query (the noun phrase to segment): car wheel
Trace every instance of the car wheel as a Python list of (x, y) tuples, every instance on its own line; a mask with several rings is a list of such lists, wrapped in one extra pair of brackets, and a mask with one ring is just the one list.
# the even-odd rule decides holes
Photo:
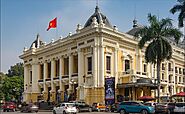
[(89, 112), (92, 112), (92, 108), (89, 108)]
[(65, 110), (64, 112), (63, 110), (63, 114), (66, 114)]
[(123, 109), (121, 109), (120, 112), (120, 114), (126, 114), (126, 111)]
[(171, 114), (171, 111), (169, 110), (168, 109), (167, 114)]
[(101, 109), (98, 108), (98, 112), (101, 112)]
[(4, 112), (6, 112), (5, 108), (3, 111)]
[(143, 110), (142, 109), (141, 114), (148, 114), (148, 111), (147, 110)]
[(77, 113), (81, 112), (80, 111), (79, 107), (78, 109), (77, 107)]
[(56, 112), (57, 111), (53, 110), (53, 114), (56, 114)]

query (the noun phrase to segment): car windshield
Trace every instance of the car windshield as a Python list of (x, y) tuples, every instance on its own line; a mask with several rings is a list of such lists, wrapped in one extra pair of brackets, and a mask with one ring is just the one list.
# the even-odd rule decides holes
[(140, 106), (141, 105), (143, 106), (145, 105), (140, 102), (138, 102)]
[(65, 105), (68, 107), (73, 107), (75, 105), (72, 103), (70, 103)]

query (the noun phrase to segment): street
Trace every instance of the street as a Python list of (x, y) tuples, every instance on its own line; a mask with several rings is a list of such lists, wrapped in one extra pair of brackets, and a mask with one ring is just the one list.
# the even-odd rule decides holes
[[(31, 113), (22, 113), (18, 111), (16, 112), (0, 112), (0, 114), (52, 114), (52, 112), (45, 112)], [(104, 112), (103, 112), (81, 112), (78, 114), (120, 114), (118, 113)]]

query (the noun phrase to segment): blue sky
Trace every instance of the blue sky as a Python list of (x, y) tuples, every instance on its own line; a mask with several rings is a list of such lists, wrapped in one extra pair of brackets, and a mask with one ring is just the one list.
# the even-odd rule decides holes
[[(96, 4), (96, 0), (1, 0), (1, 58), (0, 65), (1, 63), (0, 71), (6, 73), (10, 67), (10, 66), (14, 65), (19, 62), (23, 62), (19, 57), (23, 52), (24, 46), (29, 48), (31, 44), (36, 38), (37, 33), (40, 33), (41, 38), (44, 42), (49, 43), (53, 39), (57, 40), (56, 35), (56, 31), (53, 29), (46, 31), (49, 21), (57, 17), (58, 19), (58, 36), (62, 36), (64, 37), (70, 32), (74, 33), (76, 29), (76, 25), (81, 23), (82, 27), (88, 19), (94, 12)], [(112, 25), (117, 25), (119, 31), (125, 32), (129, 31), (132, 27), (132, 22), (135, 16), (139, 23), (143, 25), (148, 25), (147, 18), (147, 14), (150, 13), (157, 15), (160, 18), (164, 18), (168, 17), (173, 19), (174, 26), (177, 26), (177, 18), (178, 14), (174, 15), (169, 13), (169, 9), (173, 7), (177, 3), (176, 0), (99, 0), (99, 4), (100, 10), (103, 14), (107, 16)]]

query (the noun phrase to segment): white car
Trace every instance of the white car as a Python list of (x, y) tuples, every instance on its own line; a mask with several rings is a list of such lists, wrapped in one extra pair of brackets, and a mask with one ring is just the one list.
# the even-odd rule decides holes
[(185, 113), (185, 102), (180, 102), (182, 103), (178, 102), (180, 103), (175, 103), (174, 113)]
[(53, 108), (53, 114), (68, 114), (68, 113), (72, 114), (76, 114), (77, 112), (77, 108), (76, 108), (74, 103), (61, 103), (59, 104)]

